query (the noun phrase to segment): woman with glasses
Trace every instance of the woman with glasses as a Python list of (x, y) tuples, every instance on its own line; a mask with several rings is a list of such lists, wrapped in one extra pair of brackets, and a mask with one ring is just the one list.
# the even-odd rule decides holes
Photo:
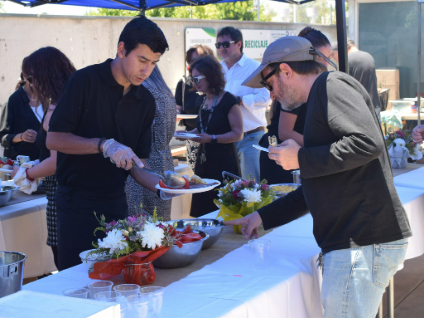
[[(196, 107), (196, 101), (199, 95), (190, 80), (184, 75), (177, 85), (175, 92), (176, 105), (178, 113), (183, 114), (197, 114), (198, 110)], [(188, 69), (195, 59), (202, 56), (208, 56), (206, 55), (214, 56), (212, 49), (205, 45), (196, 45), (187, 50), (185, 61)], [(193, 171), (195, 164), (199, 144), (196, 142), (188, 139), (187, 144), (187, 160)], [(180, 125), (186, 127), (186, 131), (192, 130), (196, 128), (196, 119), (185, 119), (180, 122)]]
[[(25, 66), (23, 70), (27, 80), (38, 94), (37, 95), (43, 107), (43, 113), (41, 119), (41, 126), (36, 135), (36, 143), (39, 148), (39, 155), (40, 163), (26, 170), (26, 176), (30, 181), (34, 179), (44, 178), (44, 186), (48, 202), (46, 211), (48, 232), (47, 243), (52, 249), (56, 267), (58, 267), (57, 232), (57, 217), (56, 212), (55, 197), (57, 185), (55, 173), (56, 173), (56, 162), (57, 152), (47, 149), (46, 144), (47, 133), (50, 119), (59, 100), (66, 82), (76, 70), (71, 61), (59, 50), (53, 47), (44, 47), (34, 52), (26, 58)], [(10, 176), (14, 177), (20, 167), (15, 167)]]
[[(268, 132), (264, 135), (259, 144), (267, 149), (269, 145), (268, 136), (277, 136), (277, 142), (280, 143), (288, 139), (292, 139), (303, 147), (303, 133), (306, 114), (307, 109), (305, 104), (291, 111), (286, 111), (282, 109), (280, 103), (276, 100), (274, 100), (271, 107), (271, 122), (268, 126)], [(293, 177), (292, 172), (283, 169), (272, 160), (270, 160), (266, 152), (261, 152), (260, 157), (260, 168), (261, 180), (266, 179), (270, 184), (285, 183), (293, 183)], [(331, 44), (325, 35), (320, 31), (310, 27), (306, 27), (297, 35), (309, 40), (314, 47), (327, 57), (330, 58), (331, 52)], [(323, 58), (318, 55), (317, 61), (323, 64), (327, 67), (329, 63)]]
[[(243, 135), (243, 123), (241, 110), (237, 103), (236, 97), (224, 90), (225, 84), (225, 80), (221, 66), (216, 59), (210, 56), (207, 56), (196, 59), (190, 67), (189, 71), (194, 87), (203, 95), (197, 99), (196, 105), (199, 107), (198, 116), (196, 122), (196, 128), (188, 133), (197, 134), (198, 138), (193, 138), (200, 144), (195, 166), (194, 173), (202, 178), (216, 179), (223, 182), (222, 172), (226, 171), (240, 176), (237, 152), (235, 146), (235, 142), (241, 140)], [(216, 210), (217, 208), (213, 201), (217, 196), (217, 191), (210, 191), (202, 193), (193, 194), (190, 216), (198, 217)]]
[(13, 94), (9, 98), (8, 102), (3, 106), (0, 121), (0, 134), (1, 144), (4, 148), (4, 156), (8, 157), (15, 160), (17, 155), (29, 156), (31, 160), (39, 159), (39, 154), (40, 150), (35, 141), (37, 133), (40, 128), (40, 124), (43, 117), (43, 108), (41, 99), (37, 91), (32, 82), (32, 76), (29, 74), (27, 58), (25, 58), (22, 63), (21, 83)]
[[(151, 134), (152, 144), (150, 156), (146, 161), (153, 170), (162, 172), (174, 169), (173, 161), (169, 144), (174, 134), (176, 121), (176, 104), (172, 92), (166, 84), (162, 76), (158, 66), (156, 66), (148, 78), (142, 83), (152, 94), (156, 103), (156, 110)], [(157, 208), (157, 214), (165, 221), (171, 220), (171, 200), (162, 200), (154, 193), (138, 184), (130, 175), (126, 182), (125, 190), (127, 198), (129, 215), (133, 215), (141, 212), (140, 207), (141, 202), (144, 211), (152, 215), (155, 208)]]

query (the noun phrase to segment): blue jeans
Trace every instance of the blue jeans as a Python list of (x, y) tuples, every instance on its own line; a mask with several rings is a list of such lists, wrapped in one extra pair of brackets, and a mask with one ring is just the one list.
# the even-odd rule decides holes
[(405, 256), (408, 243), (408, 239), (403, 239), (394, 242), (371, 245), (355, 248), (332, 251), (324, 255), (323, 259), (324, 263), (324, 271), (321, 298), (324, 309), (324, 318), (375, 318), (385, 289), (388, 285), (391, 278), (396, 272), (399, 265), (403, 263)]
[(258, 150), (251, 145), (256, 144), (257, 146), (264, 133), (264, 130), (244, 136), (242, 140), (236, 143), (237, 150), (240, 162), (240, 167), (243, 179), (247, 179), (248, 175), (252, 175), (253, 178), (258, 182), (260, 182), (260, 162), (259, 164), (260, 156), (260, 150)]

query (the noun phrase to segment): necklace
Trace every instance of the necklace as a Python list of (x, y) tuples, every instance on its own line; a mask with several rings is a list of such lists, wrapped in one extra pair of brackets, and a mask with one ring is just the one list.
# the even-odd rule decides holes
[[(208, 118), (206, 122), (205, 129), (202, 122), (201, 112), (203, 108), (204, 109), (205, 109), (206, 97), (203, 102), (203, 106), (199, 109), (198, 120), (199, 118), (200, 132), (202, 133), (206, 133), (211, 118), (215, 107), (216, 106), (219, 95), (216, 95), (213, 101), (213, 102)], [(200, 163), (203, 164), (206, 160), (206, 153), (205, 144), (201, 144), (200, 148), (201, 148), (199, 153), (201, 153), (200, 156)]]

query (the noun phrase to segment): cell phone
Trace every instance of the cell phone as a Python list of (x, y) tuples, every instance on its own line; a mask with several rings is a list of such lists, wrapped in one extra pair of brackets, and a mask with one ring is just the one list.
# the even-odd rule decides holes
[(270, 153), (268, 152), (270, 151), (266, 148), (262, 147), (258, 145), (254, 145), (256, 144), (252, 145), (253, 147), (257, 149), (262, 151)]

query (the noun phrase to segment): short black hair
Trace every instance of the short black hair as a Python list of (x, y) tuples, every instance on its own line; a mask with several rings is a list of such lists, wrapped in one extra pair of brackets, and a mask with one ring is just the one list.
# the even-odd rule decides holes
[(310, 41), (313, 47), (318, 48), (326, 46), (331, 46), (331, 45), (327, 37), (320, 31), (314, 28), (310, 27), (304, 27), (297, 36), (305, 38)]
[(190, 76), (192, 76), (192, 72), (195, 68), (200, 73), (205, 76), (209, 84), (209, 89), (216, 94), (218, 94), (224, 90), (226, 83), (221, 64), (212, 56), (207, 55), (198, 58), (190, 65), (189, 72)]
[(157, 26), (158, 25), (144, 16), (139, 15), (127, 23), (120, 35), (118, 43), (124, 42), (124, 46), (126, 51), (126, 56), (134, 49), (140, 44), (144, 44), (148, 46), (154, 53), (159, 53), (163, 54), (169, 47), (166, 39), (161, 29)]
[(230, 26), (229, 26), (221, 29), (218, 33), (217, 38), (226, 35), (230, 37), (232, 41), (235, 41), (235, 43), (239, 42), (240, 40), (241, 44), (240, 52), (243, 53), (243, 36), (240, 30)]

